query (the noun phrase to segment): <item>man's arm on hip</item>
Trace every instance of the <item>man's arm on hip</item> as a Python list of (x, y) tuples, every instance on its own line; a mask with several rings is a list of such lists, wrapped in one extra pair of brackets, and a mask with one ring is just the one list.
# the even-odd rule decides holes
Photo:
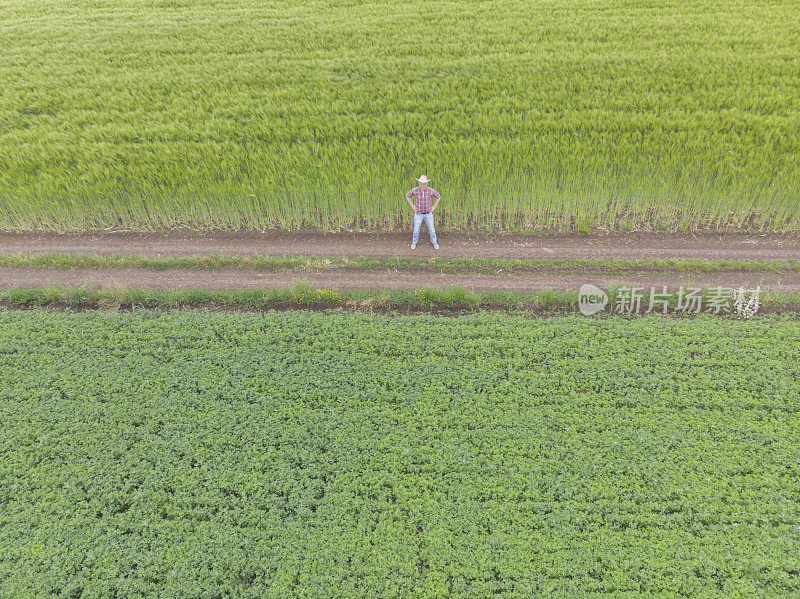
[(414, 202), (410, 199), (414, 194), (413, 195), (413, 190), (412, 190), (407, 193), (405, 197), (406, 197), (407, 201), (412, 208), (416, 211)]

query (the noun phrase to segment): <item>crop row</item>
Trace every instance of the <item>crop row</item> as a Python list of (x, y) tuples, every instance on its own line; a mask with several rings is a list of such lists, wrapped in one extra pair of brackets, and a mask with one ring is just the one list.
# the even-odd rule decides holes
[(66, 313), (35, 310), (0, 313), (0, 592), (4, 597), (69, 596), (293, 597), (598, 596), (726, 597), (789, 596), (800, 593), (800, 404), (800, 322), (778, 318), (736, 322), (713, 319), (529, 319), (488, 313), (453, 319), (342, 314)]
[(188, 0), (179, 5), (121, 0), (106, 4), (46, 3), (8, 0), (0, 18), (0, 227), (73, 229), (118, 226), (152, 230), (167, 227), (403, 227), (411, 218), (402, 196), (425, 171), (443, 198), (438, 214), (440, 227), (573, 228), (723, 228), (798, 229), (800, 220), (796, 199), (800, 188), (800, 95), (797, 82), (799, 13), (790, 2), (750, 3), (737, 0), (642, 3), (601, 0), (458, 2), (410, 0), (372, 3), (289, 0), (285, 2)]

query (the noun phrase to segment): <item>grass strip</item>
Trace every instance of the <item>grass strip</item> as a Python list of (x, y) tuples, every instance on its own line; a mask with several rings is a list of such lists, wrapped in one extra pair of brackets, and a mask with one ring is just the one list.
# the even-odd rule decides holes
[[(531, 312), (577, 312), (578, 291), (540, 291), (527, 293), (506, 291), (488, 292), (473, 292), (462, 287), (410, 290), (397, 289), (377, 290), (343, 290), (314, 288), (305, 283), (299, 282), (291, 287), (275, 289), (219, 290), (182, 289), (178, 290), (158, 290), (138, 287), (111, 289), (91, 287), (52, 286), (36, 288), (10, 288), (0, 290), (0, 304), (12, 308), (130, 309), (168, 309), (199, 307), (219, 309), (250, 309), (254, 310), (320, 308), (382, 311), (403, 310), (426, 311), (449, 310), (465, 311), (490, 310)], [(800, 312), (800, 294), (793, 292), (761, 292), (760, 297), (760, 313)], [(669, 309), (668, 314), (675, 314), (681, 300), (677, 291), (664, 295)], [(614, 313), (614, 300), (621, 286), (613, 286), (606, 290), (611, 301), (599, 315)], [(713, 293), (713, 287), (701, 291), (704, 308)], [(644, 314), (649, 300), (645, 293), (639, 313)]]
[(13, 267), (70, 269), (75, 268), (117, 268), (134, 267), (157, 271), (172, 269), (188, 269), (211, 270), (221, 268), (251, 268), (273, 272), (285, 270), (422, 270), (426, 272), (457, 274), (525, 274), (535, 272), (563, 273), (612, 274), (644, 271), (653, 272), (707, 272), (752, 271), (781, 273), (800, 271), (800, 259), (758, 260), (658, 259), (652, 260), (630, 259), (514, 259), (426, 258), (315, 257), (214, 254), (175, 256), (155, 256), (143, 254), (116, 254), (112, 255), (49, 253), (37, 254), (15, 253), (0, 255), (0, 266)]
[(400, 289), (380, 290), (351, 290), (317, 289), (299, 281), (293, 287), (270, 289), (227, 290), (157, 290), (146, 288), (130, 288), (110, 289), (87, 287), (52, 286), (37, 288), (12, 288), (0, 290), (0, 302), (15, 307), (44, 307), (62, 304), (74, 308), (116, 307), (127, 308), (173, 308), (199, 306), (268, 309), (279, 305), (378, 308), (395, 308), (412, 307), (423, 308), (446, 307), (477, 308), (493, 306), (508, 309), (530, 307), (545, 309), (561, 309), (577, 302), (577, 292), (548, 291), (527, 293), (509, 292), (495, 292), (475, 293), (463, 288), (407, 290)]

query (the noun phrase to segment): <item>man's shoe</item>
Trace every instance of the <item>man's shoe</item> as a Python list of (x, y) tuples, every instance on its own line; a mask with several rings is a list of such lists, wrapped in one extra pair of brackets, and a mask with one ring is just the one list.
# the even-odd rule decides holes
[(439, 249), (439, 245), (438, 244), (434, 244), (433, 246), (435, 250), (438, 250)]
[(412, 243), (411, 246), (411, 248), (412, 250), (416, 248), (416, 243)]

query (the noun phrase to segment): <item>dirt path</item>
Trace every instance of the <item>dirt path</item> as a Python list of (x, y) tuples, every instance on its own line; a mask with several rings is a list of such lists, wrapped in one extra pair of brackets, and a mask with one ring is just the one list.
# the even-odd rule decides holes
[[(324, 235), (314, 231), (284, 232), (217, 232), (197, 237), (185, 232), (146, 234), (119, 232), (64, 234), (0, 233), (0, 253), (144, 254), (157, 255), (222, 254), (235, 255), (385, 257), (391, 256), (461, 258), (524, 258), (662, 259), (673, 258), (769, 260), (791, 258), (800, 259), (800, 239), (785, 235), (661, 235), (652, 233), (602, 236), (560, 235), (484, 235), (476, 233), (440, 233), (440, 251), (435, 252), (424, 235), (415, 252), (409, 248), (409, 233), (337, 233)], [(648, 289), (652, 286), (756, 286), (771, 290), (800, 291), (800, 273), (754, 271), (673, 273), (639, 272), (632, 274), (536, 273), (503, 275), (469, 274), (445, 274), (409, 271), (355, 270), (268, 272), (242, 268), (223, 268), (211, 270), (173, 269), (158, 272), (137, 268), (93, 268), (65, 269), (0, 267), (0, 287), (36, 287), (50, 285), (88, 285), (108, 287), (144, 286), (156, 289), (233, 289), (285, 287), (301, 280), (316, 288), (359, 289), (406, 289), (462, 287), (475, 291), (507, 290), (512, 291), (573, 290), (588, 282), (605, 288), (611, 283), (627, 283)]]
[(666, 286), (673, 290), (680, 286), (712, 287), (718, 285), (726, 287), (753, 287), (758, 284), (765, 290), (800, 291), (800, 273), (737, 272), (727, 273), (689, 273), (673, 274), (653, 273), (600, 276), (575, 274), (531, 275), (441, 274), (432, 273), (352, 271), (292, 272), (264, 272), (253, 269), (225, 268), (210, 270), (172, 269), (153, 271), (137, 268), (99, 268), (61, 269), (0, 267), (0, 287), (37, 287), (49, 285), (72, 286), (86, 285), (115, 288), (144, 286), (155, 289), (173, 289), (190, 288), (222, 290), (288, 287), (299, 281), (303, 281), (316, 288), (355, 289), (406, 289), (462, 287), (474, 291), (491, 291), (500, 290), (524, 292), (544, 290), (577, 290), (583, 283), (591, 283), (605, 288), (611, 283), (625, 283), (645, 288)]
[(145, 234), (122, 232), (88, 233), (62, 235), (34, 233), (0, 233), (0, 253), (69, 253), (178, 255), (219, 253), (245, 255), (381, 257), (404, 256), (456, 258), (512, 258), (521, 259), (544, 258), (642, 259), (677, 258), (718, 259), (751, 259), (756, 260), (800, 258), (800, 237), (776, 234), (712, 234), (684, 235), (641, 233), (584, 236), (575, 234), (499, 235), (488, 236), (478, 233), (439, 233), (441, 250), (434, 252), (424, 230), (419, 245), (413, 252), (409, 246), (411, 232), (345, 233), (321, 234), (315, 231), (282, 232), (216, 232), (197, 237), (185, 232), (170, 232), (163, 234)]

